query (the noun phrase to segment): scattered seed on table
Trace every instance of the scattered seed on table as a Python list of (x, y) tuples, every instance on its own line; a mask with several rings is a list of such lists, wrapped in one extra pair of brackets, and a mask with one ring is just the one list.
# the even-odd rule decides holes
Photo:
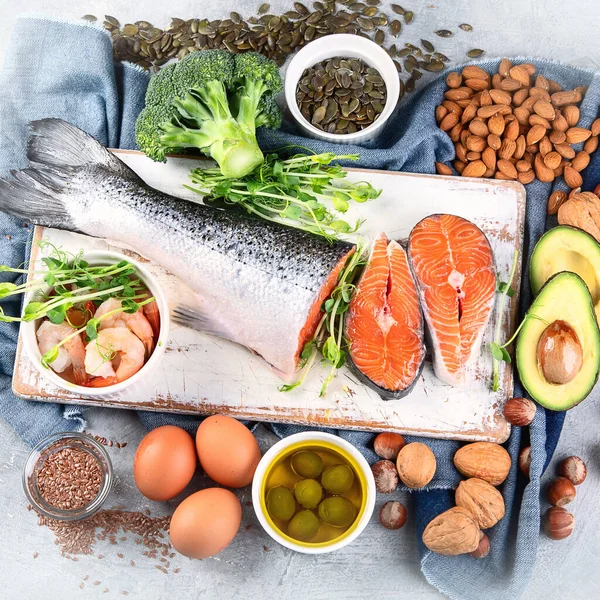
[(459, 27), (460, 29), (467, 32), (471, 32), (473, 29), (473, 28), (470, 24), (464, 23), (462, 24), (460, 24)]
[(414, 17), (414, 13), (411, 11), (407, 11), (404, 15), (404, 19), (406, 24), (408, 25), (409, 24), (413, 21)]
[(447, 38), (452, 37), (453, 33), (450, 30), (444, 29), (434, 32), (434, 33), (440, 37)]
[(397, 4), (392, 4), (391, 7), (394, 13), (395, 12), (397, 14), (401, 15), (401, 16), (405, 14), (406, 12), (404, 8)]
[(467, 52), (467, 56), (471, 58), (477, 58), (483, 55), (484, 54), (484, 50), (480, 49), (473, 49)]
[(39, 553), (38, 552), (34, 552), (33, 554), (33, 558), (36, 559), (39, 555)]

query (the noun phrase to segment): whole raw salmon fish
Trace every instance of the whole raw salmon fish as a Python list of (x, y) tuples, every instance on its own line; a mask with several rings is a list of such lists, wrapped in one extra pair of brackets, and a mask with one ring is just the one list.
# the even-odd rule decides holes
[(0, 180), (0, 209), (35, 224), (69, 230), (93, 236), (121, 241), (181, 278), (201, 296), (203, 309), (195, 320), (203, 323), (204, 329), (245, 346), (261, 356), (281, 373), (288, 375), (297, 370), (299, 355), (306, 341), (312, 337), (318, 323), (321, 304), (331, 292), (348, 257), (356, 247), (340, 240), (332, 243), (321, 237), (235, 212), (174, 198), (149, 187), (128, 167), (85, 132), (60, 119), (45, 119), (33, 122), (28, 154), (31, 166), (21, 171), (12, 171), (12, 178)]
[(493, 253), (485, 234), (470, 221), (454, 215), (440, 214), (429, 216), (418, 223), (410, 233), (408, 251), (409, 259), (416, 281), (426, 322), (432, 343), (434, 372), (439, 379), (452, 385), (463, 385), (466, 381), (466, 371), (478, 355), (483, 334), (492, 311), (497, 284)]

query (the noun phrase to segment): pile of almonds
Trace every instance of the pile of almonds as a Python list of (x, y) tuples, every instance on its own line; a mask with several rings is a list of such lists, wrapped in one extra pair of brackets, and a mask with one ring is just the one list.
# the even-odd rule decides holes
[[(449, 88), (444, 95), (445, 99), (436, 109), (435, 116), (440, 129), (448, 133), (455, 145), (456, 155), (453, 165), (457, 172), (464, 176), (516, 180), (523, 184), (531, 183), (535, 178), (543, 182), (550, 182), (562, 175), (569, 188), (579, 188), (582, 183), (581, 171), (590, 163), (590, 154), (597, 149), (600, 130), (600, 119), (595, 120), (590, 129), (578, 127), (580, 112), (576, 105), (582, 100), (587, 88), (583, 86), (564, 91), (559, 84), (539, 74), (535, 77), (536, 67), (529, 63), (514, 65), (506, 58), (501, 61), (498, 72), (492, 76), (476, 65), (467, 66), (461, 72), (450, 72), (445, 80)], [(436, 163), (438, 174), (453, 175), (450, 167), (443, 163)], [(585, 142), (582, 150), (578, 152), (572, 146)]]

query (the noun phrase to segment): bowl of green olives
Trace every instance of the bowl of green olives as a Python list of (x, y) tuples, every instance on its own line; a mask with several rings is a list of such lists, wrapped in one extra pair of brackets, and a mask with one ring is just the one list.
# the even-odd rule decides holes
[(314, 431), (296, 434), (283, 439), (274, 445), (262, 458), (255, 473), (252, 486), (253, 505), (259, 521), (268, 534), (276, 541), (286, 547), (303, 553), (316, 554), (334, 551), (351, 543), (365, 528), (373, 512), (376, 493), (374, 478), (367, 462), (355, 447), (339, 437), (326, 433)]

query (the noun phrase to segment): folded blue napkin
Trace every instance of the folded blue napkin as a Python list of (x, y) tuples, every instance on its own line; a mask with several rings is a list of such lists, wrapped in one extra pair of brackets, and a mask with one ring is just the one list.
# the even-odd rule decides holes
[[(110, 147), (135, 148), (133, 129), (136, 115), (141, 108), (149, 76), (132, 65), (113, 65), (110, 39), (103, 31), (88, 25), (29, 18), (19, 20), (7, 52), (4, 70), (0, 78), (0, 174), (26, 165), (25, 148), (28, 121), (45, 117), (62, 117), (89, 132), (102, 143)], [(435, 516), (453, 505), (453, 491), (461, 477), (451, 463), (459, 442), (424, 440), (438, 456), (438, 471), (428, 491), (414, 492), (414, 511), (417, 519), (422, 572), (429, 581), (450, 598), (481, 599), (517, 599), (528, 583), (535, 562), (540, 520), (540, 477), (554, 451), (565, 415), (539, 409), (530, 429), (515, 428), (506, 446), (514, 462), (502, 490), (506, 504), (506, 517), (489, 532), (492, 550), (487, 559), (476, 561), (468, 556), (445, 557), (429, 552), (419, 540), (424, 527)], [(433, 108), (443, 99), (444, 74), (440, 75), (403, 103), (395, 119), (386, 127), (382, 138), (361, 146), (344, 146), (344, 151), (359, 153), (361, 167), (428, 173), (434, 172), (434, 161), (450, 161), (455, 153), (449, 138), (436, 127)], [(30, 445), (51, 432), (80, 429), (83, 409), (22, 401), (10, 393), (17, 327), (0, 322), (0, 413)], [(589, 89), (581, 106), (581, 124), (586, 128), (597, 115), (600, 102), (600, 74), (540, 60), (533, 61), (547, 77), (557, 80), (565, 88), (588, 84)], [(546, 200), (553, 186), (536, 181), (527, 186), (527, 218), (524, 251), (528, 255), (546, 226)], [(0, 212), (0, 263), (19, 264), (25, 260), (30, 231), (22, 223)], [(261, 131), (260, 142), (264, 149), (275, 149), (292, 142), (319, 152), (340, 150), (335, 145), (299, 137), (290, 123), (279, 132)], [(140, 418), (149, 429), (172, 422), (194, 432), (199, 420), (193, 417), (139, 412)], [(358, 447), (371, 462), (377, 459), (372, 448), (372, 433), (333, 431)], [(519, 448), (530, 443), (532, 448), (531, 480), (527, 483), (516, 467)], [(595, 155), (584, 176), (584, 189), (591, 189), (600, 178), (600, 159)], [(302, 429), (285, 425), (271, 426), (280, 437)], [(521, 312), (531, 299), (525, 270)], [(498, 61), (478, 62), (486, 70), (496, 69)], [(16, 312), (19, 307), (3, 305), (6, 311)]]

